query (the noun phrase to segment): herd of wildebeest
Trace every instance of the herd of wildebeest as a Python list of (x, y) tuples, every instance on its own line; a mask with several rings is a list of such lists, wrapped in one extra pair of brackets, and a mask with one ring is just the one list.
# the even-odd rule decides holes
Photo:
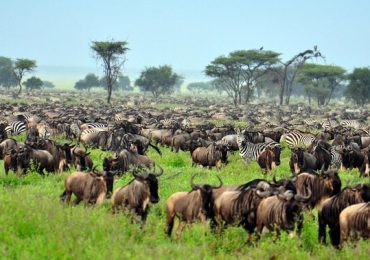
[[(248, 234), (248, 241), (252, 241), (254, 233), (259, 238), (263, 229), (279, 231), (296, 231), (299, 235), (303, 224), (303, 212), (318, 208), (319, 241), (326, 243), (326, 229), (328, 225), (331, 243), (339, 248), (345, 240), (370, 237), (370, 185), (369, 181), (370, 133), (367, 121), (370, 114), (365, 110), (342, 109), (330, 110), (314, 109), (301, 105), (278, 107), (266, 104), (252, 105), (237, 108), (225, 105), (213, 105), (204, 100), (188, 101), (185, 105), (173, 109), (135, 108), (124, 106), (68, 106), (60, 104), (0, 105), (0, 157), (4, 163), (5, 175), (11, 171), (20, 176), (26, 174), (31, 168), (41, 174), (62, 172), (72, 167), (77, 169), (65, 179), (65, 189), (60, 197), (62, 201), (69, 204), (73, 193), (75, 197), (74, 205), (82, 201), (85, 205), (102, 203), (106, 198), (111, 198), (113, 212), (128, 212), (143, 225), (146, 220), (150, 204), (159, 202), (158, 183), (164, 170), (145, 154), (150, 146), (161, 155), (161, 146), (169, 146), (175, 154), (180, 150), (189, 151), (193, 164), (220, 169), (223, 165), (234, 162), (228, 160), (229, 153), (238, 152), (247, 165), (251, 160), (256, 160), (264, 173), (273, 175), (272, 181), (265, 179), (256, 179), (237, 185), (224, 185), (220, 176), (218, 185), (194, 183), (196, 175), (191, 176), (191, 190), (173, 193), (166, 201), (166, 233), (170, 237), (176, 217), (179, 221), (177, 232), (178, 238), (184, 226), (197, 221), (209, 221), (211, 230), (220, 232), (229, 225), (242, 226)], [(291, 149), (290, 163), (291, 177), (277, 180), (275, 174), (280, 164), (281, 149)], [(337, 172), (341, 169), (357, 168), (363, 183), (355, 185), (343, 184)], [(87, 151), (92, 148), (111, 151), (113, 155), (102, 158), (103, 171), (98, 171)], [(128, 184), (113, 191), (114, 180), (126, 173), (133, 174), (133, 179)], [(232, 123), (217, 127), (213, 122), (218, 121), (226, 122), (246, 122), (247, 126), (239, 127)], [(23, 132), (27, 135), (25, 142), (17, 141), (11, 137)], [(63, 143), (55, 141), (57, 136), (71, 141)]]

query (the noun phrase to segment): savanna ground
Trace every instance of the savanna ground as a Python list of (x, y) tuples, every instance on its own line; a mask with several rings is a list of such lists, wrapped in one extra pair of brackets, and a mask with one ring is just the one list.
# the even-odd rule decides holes
[[(84, 207), (82, 204), (74, 207), (64, 206), (58, 199), (63, 190), (65, 177), (72, 171), (43, 177), (32, 171), (24, 177), (18, 177), (11, 173), (6, 177), (4, 173), (3, 161), (0, 161), (0, 258), (5, 259), (185, 259), (264, 259), (268, 258), (289, 259), (368, 259), (370, 252), (370, 241), (362, 241), (348, 245), (339, 251), (328, 245), (319, 245), (318, 238), (317, 211), (305, 213), (303, 230), (300, 238), (287, 236), (283, 231), (279, 240), (274, 233), (263, 233), (261, 240), (252, 245), (246, 243), (246, 232), (240, 227), (228, 227), (223, 234), (214, 234), (210, 231), (208, 223), (202, 224), (195, 224), (184, 230), (180, 239), (170, 238), (165, 235), (165, 201), (173, 192), (190, 190), (189, 181), (193, 173), (199, 173), (194, 182), (203, 183), (218, 183), (215, 175), (219, 174), (225, 184), (241, 184), (256, 178), (272, 179), (271, 175), (265, 176), (254, 161), (247, 167), (237, 152), (229, 157), (230, 163), (222, 168), (219, 172), (215, 169), (210, 170), (199, 167), (191, 167), (191, 160), (189, 152), (172, 153), (169, 148), (161, 147), (162, 157), (150, 148), (148, 155), (164, 168), (164, 172), (159, 181), (159, 195), (161, 199), (158, 204), (152, 205), (145, 228), (142, 230), (138, 224), (134, 223), (124, 214), (113, 215), (110, 210), (111, 204), (109, 200), (99, 207)], [(290, 154), (289, 148), (282, 151), (282, 163), (277, 169), (277, 178), (287, 177), (291, 174), (288, 165)], [(352, 184), (370, 181), (359, 177), (357, 170), (340, 172), (343, 187), (348, 181)], [(101, 158), (108, 153), (92, 150), (91, 157), (101, 170)], [(133, 177), (127, 174), (115, 180), (114, 189), (127, 184)], [(25, 138), (21, 135), (19, 141)]]

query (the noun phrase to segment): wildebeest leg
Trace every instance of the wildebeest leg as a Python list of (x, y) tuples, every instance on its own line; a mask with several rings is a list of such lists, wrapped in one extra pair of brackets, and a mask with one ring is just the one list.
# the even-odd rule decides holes
[(77, 205), (83, 200), (81, 198), (77, 197), (76, 197), (73, 203), (73, 205)]
[(183, 229), (185, 225), (184, 222), (180, 221), (178, 226), (177, 228), (176, 235), (176, 239), (179, 240)]
[(330, 227), (329, 233), (331, 240), (332, 245), (336, 247), (340, 246), (339, 245), (340, 239), (340, 231), (339, 224), (335, 225), (334, 227)]
[(65, 191), (65, 199), (64, 200), (67, 204), (68, 206), (70, 203), (72, 192), (68, 191)]
[(319, 242), (322, 243), (326, 244), (326, 225), (324, 221), (320, 215), (319, 216), (319, 221), (318, 219), (319, 225), (319, 233), (318, 231), (319, 237)]

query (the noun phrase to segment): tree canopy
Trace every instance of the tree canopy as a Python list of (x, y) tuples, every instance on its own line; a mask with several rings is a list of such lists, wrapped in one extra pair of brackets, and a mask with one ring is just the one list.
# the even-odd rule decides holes
[(227, 56), (220, 56), (214, 59), (210, 64), (206, 66), (205, 74), (218, 80), (218, 83), (223, 82), (217, 86), (222, 86), (226, 92), (233, 100), (235, 106), (242, 103), (242, 95), (247, 103), (251, 98), (255, 87), (256, 82), (261, 76), (265, 74), (267, 69), (278, 62), (280, 54), (272, 51), (264, 50), (260, 49), (240, 50), (232, 52)]
[(8, 89), (11, 87), (16, 86), (18, 83), (14, 73), (13, 63), (11, 59), (9, 58), (0, 56), (0, 86), (4, 87)]
[(147, 91), (152, 93), (155, 98), (159, 97), (160, 95), (172, 93), (174, 90), (175, 83), (183, 78), (172, 71), (172, 67), (168, 65), (164, 65), (157, 67), (149, 67), (142, 71), (139, 78), (135, 81), (135, 85), (139, 86), (141, 91)]
[(363, 68), (355, 68), (353, 72), (352, 73), (348, 75), (349, 83), (345, 92), (346, 97), (351, 100), (352, 100), (358, 105), (364, 106), (365, 104), (369, 103), (370, 99), (370, 69), (365, 67)]
[(41, 89), (44, 83), (43, 82), (40, 78), (34, 77), (32, 77), (28, 79), (23, 83), (23, 86), (24, 84), (27, 90), (31, 90), (32, 92), (32, 90)]
[(85, 78), (76, 82), (74, 88), (78, 90), (86, 90), (90, 91), (91, 88), (95, 87), (99, 87), (101, 83), (99, 79), (95, 74), (91, 73), (90, 73), (86, 75)]
[(115, 84), (125, 60), (124, 56), (129, 49), (127, 46), (128, 43), (125, 41), (115, 41), (93, 41), (91, 45), (91, 49), (93, 50), (95, 54), (97, 59), (101, 60), (103, 65), (104, 75), (106, 79), (106, 87), (108, 94), (107, 98), (107, 102), (110, 103), (111, 101), (111, 96), (114, 84)]
[(299, 82), (304, 85), (304, 89), (309, 98), (316, 97), (318, 105), (328, 105), (332, 96), (337, 88), (345, 78), (345, 70), (339, 66), (331, 65), (324, 65), (308, 63), (303, 66), (299, 73)]
[(22, 91), (22, 80), (25, 74), (31, 72), (37, 67), (36, 62), (36, 61), (28, 59), (16, 59), (15, 63), (14, 64), (14, 71), (15, 77), (17, 81), (19, 88), (17, 95), (20, 95)]

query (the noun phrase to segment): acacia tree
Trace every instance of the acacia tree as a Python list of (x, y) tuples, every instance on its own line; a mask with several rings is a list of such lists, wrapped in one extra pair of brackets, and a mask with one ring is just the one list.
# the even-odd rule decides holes
[(298, 81), (304, 85), (305, 92), (309, 95), (309, 97), (313, 96), (317, 98), (318, 105), (328, 105), (334, 92), (343, 81), (345, 77), (345, 70), (339, 66), (331, 65), (309, 64), (305, 64), (299, 72)]
[(320, 57), (324, 58), (319, 51), (315, 45), (313, 50), (309, 49), (299, 53), (286, 62), (279, 61), (281, 65), (271, 69), (275, 73), (280, 86), (279, 101), (280, 105), (283, 105), (284, 101), (284, 95), (285, 97), (285, 105), (289, 105), (292, 92), (293, 88), (293, 83), (296, 77), (297, 73), (302, 67), (308, 59)]
[(32, 90), (41, 89), (44, 83), (43, 82), (40, 78), (34, 77), (32, 77), (28, 79), (23, 83), (23, 86), (24, 84), (27, 90), (31, 90), (32, 92)]
[(17, 81), (15, 77), (14, 72), (13, 64), (11, 59), (6, 57), (0, 57), (0, 86), (2, 86), (8, 89), (11, 87), (15, 86), (17, 85)]
[(91, 88), (95, 87), (99, 87), (101, 83), (98, 77), (94, 74), (92, 73), (90, 73), (86, 75), (85, 78), (76, 82), (74, 88), (78, 90), (88, 90), (90, 93)]
[(174, 92), (174, 87), (178, 81), (184, 79), (177, 74), (173, 72), (171, 66), (164, 65), (157, 67), (149, 67), (142, 71), (140, 77), (135, 81), (135, 85), (139, 86), (141, 91), (148, 91), (152, 93), (155, 98), (163, 94), (170, 93)]
[(370, 99), (370, 69), (365, 67), (366, 68), (355, 68), (353, 72), (352, 73), (348, 75), (349, 83), (345, 92), (345, 94), (347, 98), (352, 100), (357, 104), (363, 106), (368, 103), (369, 103)]
[(206, 67), (205, 74), (216, 79), (219, 87), (223, 88), (228, 95), (232, 98), (235, 106), (241, 103), (243, 93), (247, 104), (252, 96), (257, 80), (266, 73), (267, 69), (277, 62), (280, 54), (272, 51), (267, 51), (262, 49), (257, 50), (256, 49), (246, 50), (240, 50), (232, 52), (227, 56), (219, 56), (208, 65)]
[(130, 49), (126, 47), (128, 43), (125, 41), (93, 41), (91, 47), (94, 52), (95, 52), (96, 58), (101, 60), (103, 64), (104, 73), (106, 81), (106, 87), (108, 92), (107, 101), (109, 104), (111, 101), (111, 96), (113, 87), (116, 82), (119, 75), (120, 75), (120, 71), (125, 61), (124, 54)]
[(18, 87), (19, 85), (19, 90), (16, 96), (18, 96), (21, 94), (22, 90), (22, 80), (25, 74), (29, 72), (31, 72), (37, 67), (36, 62), (36, 61), (28, 59), (18, 59), (15, 61), (14, 68), (14, 74), (17, 81)]

